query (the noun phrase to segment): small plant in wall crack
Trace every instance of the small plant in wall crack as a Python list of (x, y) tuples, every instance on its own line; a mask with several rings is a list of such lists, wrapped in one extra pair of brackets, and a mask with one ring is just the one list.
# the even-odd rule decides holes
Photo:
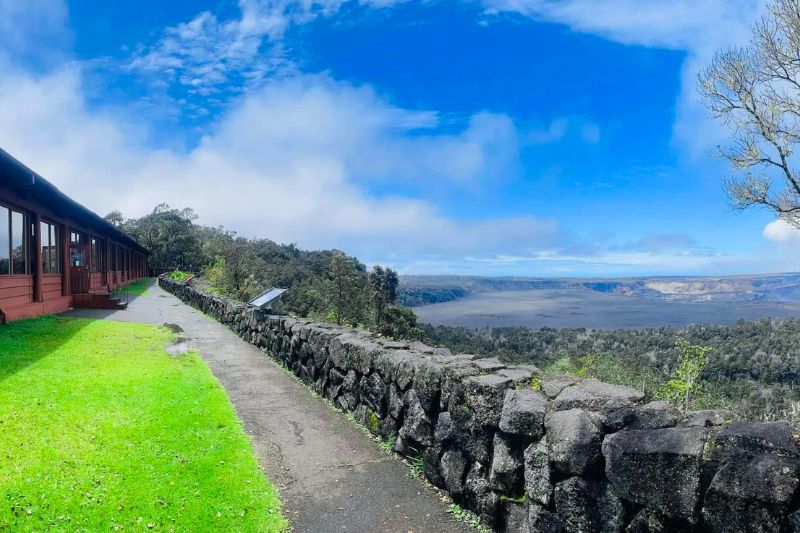
[(411, 463), (409, 475), (412, 478), (423, 478), (426, 464), (424, 458), (420, 457), (416, 457), (410, 461)]
[(449, 505), (448, 512), (453, 515), (456, 519), (469, 525), (481, 533), (490, 533), (491, 531), (488, 527), (484, 525), (479, 517), (471, 511), (464, 509), (459, 505), (455, 503)]
[(382, 449), (388, 453), (392, 453), (396, 442), (397, 438), (396, 434), (392, 434), (384, 440), (382, 440), (379, 444)]

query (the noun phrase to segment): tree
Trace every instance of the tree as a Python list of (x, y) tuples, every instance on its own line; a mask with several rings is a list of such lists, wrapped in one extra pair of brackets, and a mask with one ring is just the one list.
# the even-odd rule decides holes
[(373, 303), (375, 318), (375, 324), (380, 326), (384, 318), (387, 307), (396, 305), (397, 299), (397, 289), (399, 282), (398, 274), (390, 268), (384, 268), (380, 265), (375, 265), (369, 275), (369, 283), (370, 295)]
[[(187, 208), (180, 210), (171, 208), (166, 204), (158, 204), (151, 213), (138, 219), (131, 219), (124, 221), (119, 228), (134, 239), (151, 252), (150, 264), (158, 271), (178, 269), (197, 272), (205, 263), (201, 256), (200, 244), (193, 223), (197, 216), (192, 209)], [(109, 216), (115, 215), (111, 212)]]
[(109, 223), (118, 228), (122, 227), (125, 221), (123, 216), (121, 212), (117, 210), (114, 210), (107, 214), (104, 218)]
[(700, 90), (712, 115), (732, 129), (733, 139), (728, 146), (720, 147), (718, 154), (728, 161), (734, 172), (724, 183), (734, 208), (742, 210), (754, 206), (768, 207), (781, 219), (800, 229), (800, 175), (792, 163), (792, 156), (800, 139), (800, 0), (774, 0), (768, 7), (765, 16), (754, 25), (752, 39), (747, 47), (717, 52), (710, 65), (699, 75)]
[(660, 388), (659, 395), (680, 405), (684, 412), (688, 411), (691, 407), (693, 399), (700, 385), (698, 380), (707, 363), (707, 355), (713, 350), (709, 347), (696, 345), (679, 338), (677, 345), (680, 352), (679, 366), (671, 378)]
[(340, 325), (346, 322), (356, 324), (362, 317), (362, 307), (365, 284), (365, 273), (360, 269), (357, 262), (340, 251), (335, 250), (331, 258), (325, 287), (329, 308), (333, 315), (333, 320)]

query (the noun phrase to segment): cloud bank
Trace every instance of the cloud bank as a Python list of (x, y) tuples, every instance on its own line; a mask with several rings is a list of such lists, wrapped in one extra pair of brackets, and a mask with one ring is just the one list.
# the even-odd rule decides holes
[[(545, 274), (567, 272), (622, 274), (646, 270), (665, 273), (716, 268), (729, 262), (729, 257), (694, 251), (692, 241), (673, 236), (646, 236), (630, 247), (589, 242), (565, 229), (558, 221), (529, 214), (489, 218), (455, 217), (424, 197), (430, 187), (479, 192), (518, 172), (521, 146), (562, 141), (568, 128), (579, 128), (584, 143), (599, 143), (601, 133), (594, 123), (572, 117), (554, 120), (540, 131), (520, 131), (511, 116), (477, 110), (459, 126), (445, 125), (436, 110), (404, 109), (393, 104), (369, 86), (343, 82), (325, 74), (310, 74), (284, 67), (279, 52), (268, 56), (276, 60), (263, 62), (263, 42), (278, 45), (288, 27), (333, 14), (346, 3), (339, 0), (305, 2), (240, 0), (241, 17), (223, 22), (205, 11), (187, 23), (166, 29), (157, 43), (137, 49), (126, 68), (139, 72), (163, 73), (167, 83), (186, 87), (200, 97), (212, 95), (220, 84), (240, 83), (247, 89), (210, 123), (206, 134), (189, 150), (154, 146), (140, 120), (124, 109), (101, 109), (87, 105), (84, 65), (67, 61), (38, 73), (7, 59), (13, 51), (36, 45), (25, 41), (26, 27), (40, 27), (35, 11), (9, 10), (9, 0), (0, 0), (0, 14), (14, 14), (15, 33), (3, 37), (0, 58), (0, 145), (89, 207), (114, 206), (129, 216), (142, 215), (159, 202), (196, 208), (204, 224), (223, 225), (247, 236), (266, 237), (311, 248), (343, 248), (367, 261), (390, 262), (406, 271), (447, 271)], [(590, 19), (587, 2), (515, 2), (487, 1), (488, 10), (515, 10), (527, 16), (565, 23), (626, 42), (645, 42), (639, 25), (655, 23), (668, 13), (656, 10), (622, 21), (610, 7), (597, 9), (598, 19)], [(683, 46), (691, 41), (700, 17), (685, 17), (686, 29), (656, 28), (649, 44)], [(36, 0), (54, 18), (41, 30), (64, 40), (66, 7), (55, 0)], [(361, 0), (364, 7), (387, 8), (399, 1)], [(688, 2), (672, 2), (688, 10)]]

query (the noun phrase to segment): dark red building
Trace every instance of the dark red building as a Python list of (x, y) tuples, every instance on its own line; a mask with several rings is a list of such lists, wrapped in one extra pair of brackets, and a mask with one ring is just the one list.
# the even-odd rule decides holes
[(111, 290), (146, 276), (148, 251), (96, 214), (68, 197), (46, 180), (0, 148), (0, 323), (38, 315), (63, 311), (72, 307), (114, 307)]

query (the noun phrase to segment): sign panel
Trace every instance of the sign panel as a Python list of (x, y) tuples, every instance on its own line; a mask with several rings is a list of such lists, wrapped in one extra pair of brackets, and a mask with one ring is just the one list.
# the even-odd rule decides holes
[(275, 300), (285, 292), (289, 289), (275, 288), (270, 288), (249, 302), (249, 304), (260, 308), (264, 307)]

